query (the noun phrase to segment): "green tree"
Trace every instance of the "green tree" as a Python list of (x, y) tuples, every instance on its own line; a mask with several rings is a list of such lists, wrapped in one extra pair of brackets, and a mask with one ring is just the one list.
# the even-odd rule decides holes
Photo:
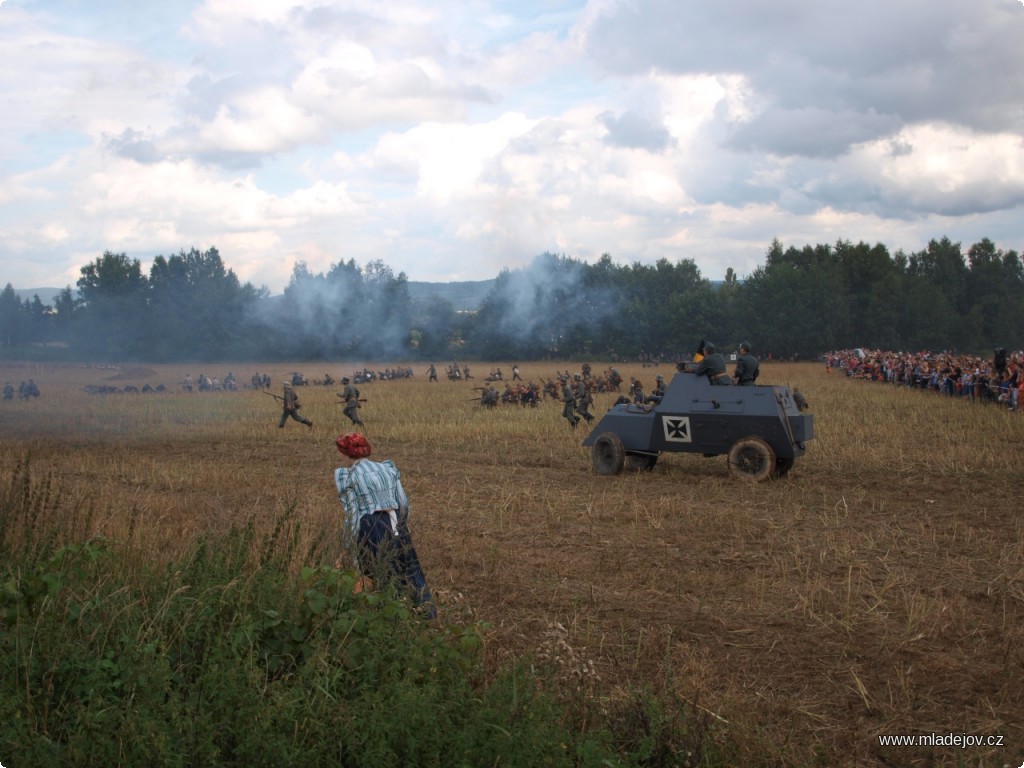
[(364, 358), (362, 359), (406, 358), (411, 350), (412, 319), (407, 280), (404, 272), (397, 275), (382, 261), (372, 261), (363, 270), (352, 260), (332, 265), (327, 274), (313, 274), (302, 261), (296, 264), (280, 305), (271, 322), (276, 331), (271, 338), (278, 354), (298, 359)]
[(34, 294), (32, 298), (24, 303), (23, 307), (24, 311), (25, 335), (26, 340), (32, 343), (45, 343), (51, 341), (53, 337), (53, 310), (51, 306), (44, 304), (38, 294)]
[(148, 284), (138, 260), (129, 259), (126, 254), (106, 251), (101, 257), (81, 268), (81, 276), (77, 282), (82, 304), (76, 338), (78, 344), (84, 352), (106, 359), (137, 359), (145, 357), (152, 337), (149, 332), (147, 297), (146, 293)]
[(901, 344), (899, 336), (900, 303), (902, 281), (900, 271), (883, 244), (871, 246), (862, 241), (854, 245), (848, 241), (838, 241), (834, 251), (839, 263), (845, 288), (845, 306), (849, 308), (845, 327), (837, 334), (839, 345), (846, 348), (863, 346), (891, 349), (897, 349)]
[(249, 318), (254, 316), (254, 303), (260, 294), (249, 284), (241, 285), (235, 273), (225, 266), (217, 249), (213, 247), (203, 252), (193, 248), (170, 257), (158, 256), (151, 267), (149, 277), (149, 297), (152, 325), (150, 330), (156, 356), (163, 358), (186, 358), (200, 360), (219, 360), (242, 357), (259, 351), (260, 335), (254, 331)]
[(585, 265), (574, 259), (547, 253), (535, 258), (526, 268), (514, 271), (502, 270), (475, 317), (468, 345), (472, 355), (489, 360), (521, 360), (578, 356), (591, 338), (594, 319), (594, 305), (586, 290)]
[(939, 240), (931, 239), (925, 249), (910, 256), (908, 270), (910, 276), (923, 278), (938, 288), (947, 299), (948, 306), (957, 311), (964, 309), (968, 269), (959, 243), (954, 243), (944, 236)]
[[(392, 357), (404, 357), (410, 348), (412, 317), (407, 277), (403, 271), (396, 275), (390, 267), (380, 259), (369, 262), (363, 270), (363, 280), (371, 309), (366, 318), (367, 336), (372, 338), (372, 348), (387, 350)], [(372, 350), (368, 348), (363, 350), (364, 355)]]
[(1009, 305), (1010, 309), (1009, 326), (1005, 331), (1008, 339), (1015, 339), (1020, 346), (1024, 348), (1024, 322), (1024, 303), (1019, 299), (1024, 293), (1024, 265), (1019, 254), (1014, 249), (1004, 253), (1002, 261), (1003, 271), (1003, 284), (1010, 297)]
[(11, 283), (8, 283), (0, 294), (0, 346), (11, 347), (23, 344), (24, 316), (24, 308)]
[(76, 314), (79, 307), (79, 302), (75, 297), (70, 286), (66, 286), (57, 295), (54, 300), (54, 307), (55, 315), (54, 320), (55, 338), (65, 342), (70, 341), (76, 321)]
[(960, 318), (956, 315), (945, 294), (939, 285), (927, 279), (911, 279), (905, 283), (902, 301), (900, 302), (902, 335), (908, 349), (918, 351), (931, 350), (957, 349), (954, 338), (960, 334)]
[(966, 340), (972, 349), (990, 348), (1004, 346), (1020, 338), (1016, 306), (1019, 302), (1022, 287), (1020, 277), (1014, 275), (1013, 262), (1019, 260), (999, 250), (991, 240), (985, 238), (968, 249), (969, 272), (967, 277), (966, 300), (968, 314), (977, 318), (972, 324), (973, 337)]
[(775, 239), (769, 249), (765, 266), (757, 269), (743, 284), (743, 298), (760, 319), (760, 334), (763, 339), (759, 346), (763, 353), (778, 357), (800, 356), (811, 357), (823, 351), (836, 348), (848, 317), (838, 260), (829, 245), (805, 246), (802, 250), (791, 247), (783, 251), (781, 243)]
[(593, 352), (614, 360), (635, 351), (627, 339), (628, 324), (624, 310), (628, 288), (625, 269), (615, 264), (609, 253), (603, 253), (596, 263), (584, 269), (581, 282), (581, 291), (584, 303), (581, 311), (588, 324), (585, 342), (589, 342), (589, 347)]
[(738, 343), (745, 340), (753, 344), (760, 324), (742, 300), (740, 281), (733, 268), (729, 266), (721, 285), (711, 293), (712, 307), (720, 316), (718, 327), (720, 331), (720, 338), (732, 340)]
[(413, 303), (411, 320), (415, 340), (414, 347), (418, 358), (439, 360), (459, 357), (463, 341), (459, 316), (451, 302), (441, 297), (432, 297), (424, 302)]

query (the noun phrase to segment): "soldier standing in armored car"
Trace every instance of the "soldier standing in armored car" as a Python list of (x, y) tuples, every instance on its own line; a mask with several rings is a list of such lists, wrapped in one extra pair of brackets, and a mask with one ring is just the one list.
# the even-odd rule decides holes
[(697, 376), (706, 375), (712, 385), (731, 385), (732, 382), (726, 371), (726, 366), (724, 358), (716, 349), (714, 344), (708, 341), (704, 345), (704, 355), (694, 372)]
[(751, 354), (751, 346), (749, 342), (743, 341), (739, 346), (739, 354), (733, 376), (739, 386), (754, 386), (759, 373), (759, 363), (756, 357)]

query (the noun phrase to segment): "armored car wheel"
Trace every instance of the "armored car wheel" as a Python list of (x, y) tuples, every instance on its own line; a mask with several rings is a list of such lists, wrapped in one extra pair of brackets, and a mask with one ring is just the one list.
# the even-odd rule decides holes
[(787, 458), (777, 457), (776, 462), (776, 467), (772, 477), (780, 478), (788, 473), (795, 463), (795, 458)]
[(605, 432), (598, 436), (592, 447), (592, 463), (596, 472), (601, 475), (612, 475), (620, 473), (623, 469), (625, 458), (625, 451), (622, 441), (615, 433)]
[(774, 473), (777, 465), (774, 451), (765, 441), (757, 437), (749, 437), (737, 441), (730, 449), (728, 455), (728, 464), (730, 473), (737, 478), (753, 482), (763, 481)]
[(653, 470), (658, 460), (658, 454), (655, 453), (651, 454), (644, 453), (642, 454), (627, 454), (625, 466), (627, 470), (636, 472)]

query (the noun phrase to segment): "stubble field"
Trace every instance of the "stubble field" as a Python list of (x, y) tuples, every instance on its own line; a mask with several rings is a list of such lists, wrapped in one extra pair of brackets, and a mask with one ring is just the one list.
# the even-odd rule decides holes
[[(488, 621), (487, 652), (495, 664), (526, 654), (558, 653), (568, 681), (585, 686), (592, 696), (614, 698), (638, 686), (671, 691), (710, 715), (752, 765), (1019, 765), (1024, 758), (1024, 517), (1024, 416), (1020, 413), (828, 374), (820, 364), (762, 364), (761, 382), (797, 385), (810, 399), (817, 437), (784, 479), (753, 485), (730, 478), (724, 457), (664, 454), (653, 471), (602, 477), (592, 473), (584, 426), (572, 432), (553, 400), (533, 409), (504, 405), (490, 411), (471, 401), (487, 366), (476, 365), (474, 382), (428, 382), (425, 364), (414, 365), (415, 378), (361, 384), (365, 426), (377, 458), (395, 459), (411, 499), (414, 540), (444, 618)], [(338, 456), (332, 440), (348, 427), (333, 386), (297, 388), (312, 430), (292, 421), (278, 430), (279, 403), (258, 391), (183, 392), (184, 375), (234, 373), (246, 383), (254, 369), (271, 374), (275, 395), (286, 372), (301, 370), (311, 379), (348, 374), (357, 366), (342, 364), (117, 367), (0, 363), (0, 377), (14, 383), (34, 377), (42, 397), (0, 403), (0, 468), (7, 477), (28, 457), (34, 475), (51, 473), (70, 503), (64, 513), (81, 517), (77, 536), (102, 535), (154, 561), (173, 558), (202, 535), (255, 521), (270, 530), (284, 517), (304, 540), (337, 542), (341, 512), (331, 477)], [(1003, 736), (1003, 747), (881, 748), (880, 734)], [(84, 387), (161, 384), (167, 393), (88, 395)], [(523, 378), (542, 382), (573, 363), (522, 364)], [(652, 384), (658, 369), (618, 364), (621, 374)], [(597, 394), (593, 411), (600, 417), (615, 397)]]

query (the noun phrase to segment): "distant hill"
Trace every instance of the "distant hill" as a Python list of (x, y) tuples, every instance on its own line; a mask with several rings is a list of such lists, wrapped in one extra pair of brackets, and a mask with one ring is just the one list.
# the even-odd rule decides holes
[(44, 287), (40, 288), (21, 289), (15, 288), (15, 293), (22, 302), (27, 300), (31, 301), (35, 295), (38, 295), (41, 301), (45, 305), (53, 305), (55, 297), (64, 289), (58, 288)]
[[(496, 280), (492, 279), (481, 281), (466, 281), (447, 283), (441, 283), (414, 281), (407, 281), (407, 287), (410, 301), (419, 304), (427, 303), (434, 299), (441, 299), (449, 302), (455, 311), (474, 311), (480, 308), (484, 299), (490, 291)], [(276, 302), (283, 300), (283, 293), (269, 296), (267, 301)]]
[(443, 283), (409, 281), (407, 283), (410, 299), (417, 302), (423, 302), (428, 301), (432, 298), (439, 298), (449, 301), (456, 311), (477, 310), (495, 283), (495, 279), (479, 281), (466, 281)]
[[(464, 281), (445, 283), (411, 281), (407, 283), (410, 299), (417, 302), (427, 302), (434, 298), (439, 298), (450, 302), (456, 311), (477, 310), (495, 283), (495, 279), (477, 281)], [(41, 288), (15, 289), (15, 293), (21, 301), (31, 301), (34, 295), (38, 295), (43, 304), (52, 305), (56, 296), (62, 289), (58, 288), (45, 287)], [(72, 290), (77, 296), (77, 290)]]
[[(450, 302), (456, 311), (478, 310), (495, 283), (496, 279), (477, 281), (461, 281), (445, 283), (414, 281), (407, 282), (410, 299), (416, 302), (426, 302), (434, 298), (440, 298)], [(15, 289), (15, 292), (21, 301), (31, 300), (33, 296), (38, 294), (42, 303), (52, 305), (56, 296), (63, 289), (57, 288), (46, 287), (42, 288)], [(716, 287), (723, 285), (724, 281), (712, 279), (711, 284)], [(77, 296), (77, 290), (73, 288), (73, 294)]]

